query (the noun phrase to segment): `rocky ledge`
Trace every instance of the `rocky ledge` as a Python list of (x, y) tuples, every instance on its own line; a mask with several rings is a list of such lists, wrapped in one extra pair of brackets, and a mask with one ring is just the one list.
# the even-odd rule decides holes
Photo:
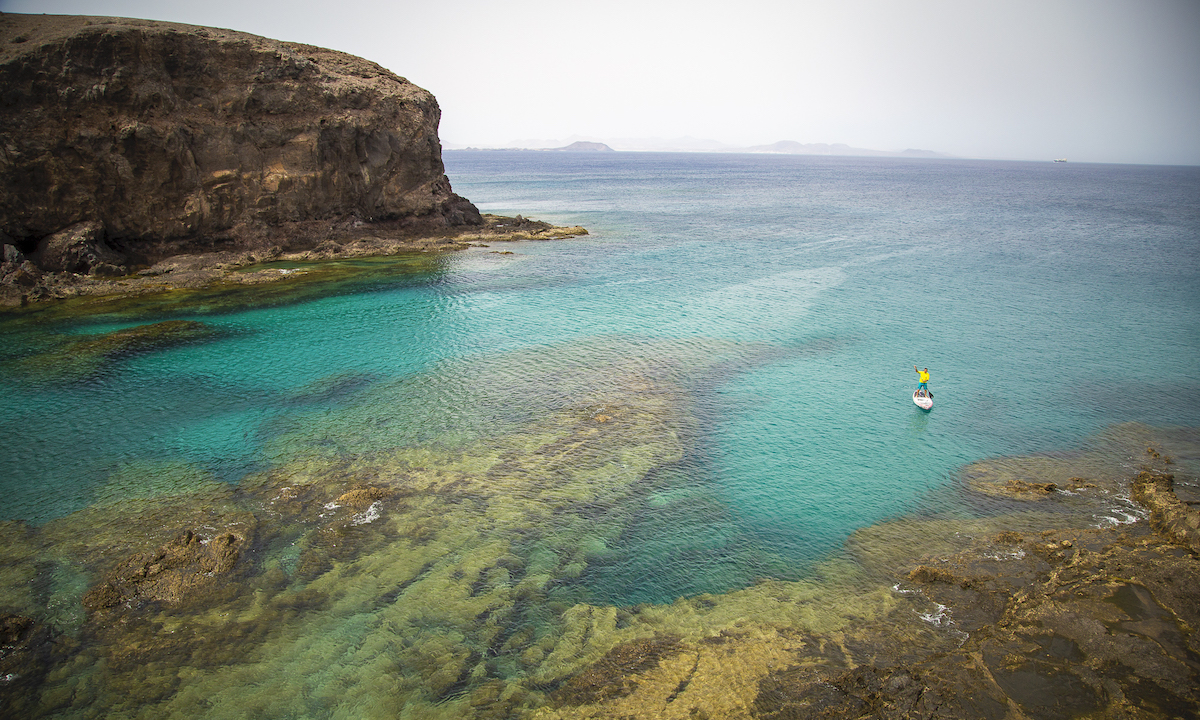
[[(337, 228), (321, 223), (309, 223), (310, 233), (304, 241), (234, 247), (203, 252), (186, 252), (172, 255), (126, 273), (48, 271), (22, 256), (0, 264), (0, 307), (26, 305), (32, 302), (86, 296), (128, 297), (169, 290), (287, 282), (296, 278), (296, 274), (269, 268), (257, 269), (253, 266), (269, 262), (297, 262), (394, 255), (413, 252), (446, 252), (486, 246), (495, 242), (536, 241), (565, 239), (589, 234), (580, 226), (560, 226), (520, 216), (516, 218), (484, 214), (480, 224), (447, 229), (437, 234), (400, 232), (393, 223), (350, 223)], [(60, 235), (71, 234), (76, 240), (72, 246), (80, 253), (94, 252), (100, 233), (93, 224), (83, 223)], [(13, 253), (13, 246), (5, 246), (6, 251)]]
[(472, 203), (454, 193), (444, 171), (437, 129), (441, 113), (433, 95), (374, 63), (339, 52), (221, 29), (121, 18), (1, 14), (0, 27), (0, 282), (4, 304), (66, 295), (146, 270), (162, 275), (155, 267), (172, 257), (198, 257), (171, 263), (214, 269), (256, 258), (311, 252), (319, 256), (462, 245), (464, 236), (496, 234), (497, 221), (486, 222)]

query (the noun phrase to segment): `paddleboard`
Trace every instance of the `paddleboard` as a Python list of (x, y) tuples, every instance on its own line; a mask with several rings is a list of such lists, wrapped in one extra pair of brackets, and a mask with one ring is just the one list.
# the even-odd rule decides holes
[(918, 396), (918, 391), (914, 391), (913, 396), (913, 402), (923, 410), (928, 411), (932, 408), (933, 402), (932, 398), (928, 396)]

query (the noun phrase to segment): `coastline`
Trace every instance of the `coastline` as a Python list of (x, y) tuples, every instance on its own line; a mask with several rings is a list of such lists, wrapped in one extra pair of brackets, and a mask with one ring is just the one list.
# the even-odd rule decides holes
[(65, 272), (40, 272), (30, 263), (5, 263), (0, 275), (0, 314), (15, 307), (35, 307), (50, 301), (81, 297), (101, 300), (113, 300), (173, 290), (192, 290), (221, 285), (254, 285), (288, 281), (289, 273), (268, 269), (246, 272), (255, 265), (271, 262), (308, 262), (394, 256), (407, 253), (443, 253), (507, 242), (560, 240), (587, 235), (587, 230), (579, 226), (562, 227), (520, 216), (512, 217), (483, 214), (483, 226), (463, 226), (434, 233), (406, 232), (400, 225), (355, 223), (348, 227), (333, 227), (324, 223), (299, 223), (262, 233), (250, 247), (173, 254), (131, 274), (116, 277)]
[[(730, 196), (725, 169), (643, 166), (553, 190), (552, 205), (512, 186), (548, 176), (499, 165), (467, 177), (496, 198), (545, 208), (620, 207), (631, 253), (526, 253), (474, 248), (585, 236), (587, 229), (485, 214), (452, 192), (439, 152), (436, 100), (380, 67), (335, 52), (212, 29), (76, 17), (52, 23), (84, 27), (80, 38), (14, 66), (12, 88), (50, 88), (10, 122), (27, 140), (7, 176), (19, 233), (0, 233), (0, 374), (5, 378), (6, 502), (0, 522), (0, 717), (354, 717), (713, 720), (1175, 718), (1200, 714), (1200, 428), (1110, 424), (1101, 418), (1175, 419), (1154, 399), (1197, 397), (1181, 335), (1195, 329), (1190, 311), (1155, 250), (1189, 240), (1187, 204), (1161, 208), (1169, 222), (1130, 221), (1172, 184), (1106, 185), (1043, 202), (1059, 185), (963, 174), (886, 176), (889, 193), (822, 174), (798, 196), (791, 180), (748, 172), (745, 193)], [(807, 379), (884, 364), (882, 348), (906, 346), (912, 316), (945, 318), (941, 366), (975, 364), (960, 393), (968, 412), (941, 411), (932, 427), (896, 392), (834, 418), (839, 434), (808, 433), (821, 412), (776, 418), (751, 468), (723, 473), (716, 456), (751, 448), (750, 431), (715, 438), (729, 407), (765, 407), (781, 388), (850, 406), (841, 392), (810, 393)], [(1045, 379), (1073, 391), (1011, 413), (992, 388), (1012, 365), (1009, 348), (1084, 371)], [(98, 43), (155, 48), (178, 88), (146, 82), (130, 61), (81, 62)], [(770, 548), (768, 533), (806, 541), (839, 509), (878, 506), (809, 556)], [(1087, 415), (1128, 394), (1104, 363), (1141, 359), (1147, 412)], [(762, 497), (789, 523), (738, 528), (727, 518), (751, 513), (728, 490), (737, 483), (782, 490)], [(1007, 444), (975, 445), (904, 476), (904, 455), (999, 429)], [(1107, 289), (1126, 288), (1130, 277), (1168, 290), (1108, 303), (1094, 334), (1065, 341)], [(719, 384), (759, 363), (800, 358), (813, 368), (759, 385)], [(1063, 263), (1095, 235), (1145, 264)], [(44, 45), (13, 24), (49, 21), (0, 15), (7, 56)], [(1026, 234), (1045, 231), (1057, 256), (1013, 266)], [(631, 594), (670, 574), (725, 579)], [(916, 253), (955, 271), (929, 292)], [(128, 122), (81, 102), (98, 86)], [(898, 476), (929, 502), (894, 503)], [(1101, 216), (1080, 217), (1095, 196), (1121, 199)], [(679, 227), (701, 227), (707, 254), (692, 251)], [(844, 387), (884, 387), (866, 372), (848, 372)], [(823, 456), (799, 473), (766, 461)], [(886, 279), (880, 290), (843, 305), (858, 284)], [(1111, 334), (1112, 317), (1159, 334)], [(1047, 343), (994, 343), (1024, 336), (1031, 319)], [(41, 69), (70, 59), (74, 85)], [(884, 438), (880, 417), (894, 431), (873, 457), (859, 441)], [(1013, 267), (1036, 269), (1023, 287), (1004, 275)], [(229, 78), (228, 97), (199, 84)], [(41, 118), (59, 109), (70, 133)]]

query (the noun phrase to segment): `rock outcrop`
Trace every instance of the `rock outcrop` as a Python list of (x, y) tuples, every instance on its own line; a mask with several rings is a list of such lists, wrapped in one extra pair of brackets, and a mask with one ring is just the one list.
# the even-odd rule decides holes
[(235, 567), (243, 549), (249, 542), (244, 529), (239, 532), (227, 531), (205, 538), (190, 530), (155, 551), (135, 554), (119, 563), (106, 581), (88, 591), (82, 598), (83, 606), (93, 611), (110, 608), (126, 602), (162, 602), (177, 606), (189, 598), (193, 599), (221, 584)]
[(33, 284), (39, 272), (117, 275), (177, 253), (274, 245), (298, 250), (327, 238), (331, 228), (378, 224), (400, 234), (483, 224), (476, 207), (453, 193), (443, 167), (437, 129), (441, 113), (433, 95), (374, 63), (335, 51), (220, 29), (120, 18), (2, 14), (0, 18), (0, 236), (7, 274), (20, 273), (15, 283)]

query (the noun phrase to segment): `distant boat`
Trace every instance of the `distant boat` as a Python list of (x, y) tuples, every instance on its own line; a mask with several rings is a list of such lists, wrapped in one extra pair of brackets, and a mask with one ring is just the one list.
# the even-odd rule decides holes
[(1055, 159), (1054, 162), (1057, 163), (1066, 163), (1068, 159), (1064, 158), (1060, 158), (1062, 159)]

